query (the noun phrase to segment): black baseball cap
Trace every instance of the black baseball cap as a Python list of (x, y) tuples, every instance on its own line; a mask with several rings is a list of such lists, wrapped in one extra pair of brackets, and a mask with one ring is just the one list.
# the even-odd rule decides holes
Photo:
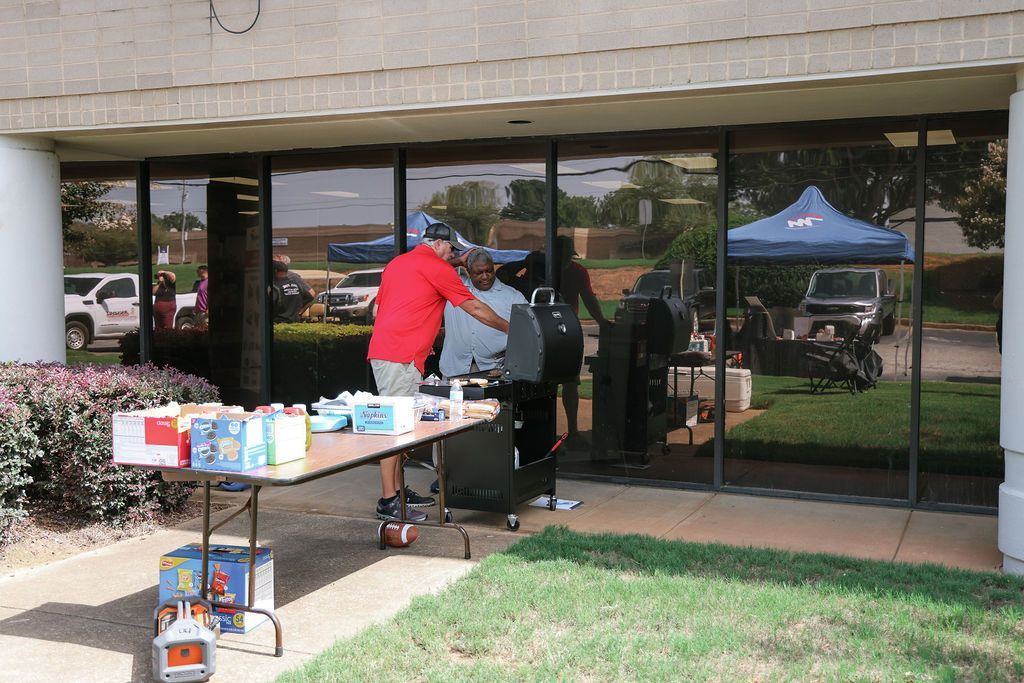
[(423, 233), (423, 239), (429, 239), (447, 241), (451, 246), (454, 254), (460, 254), (462, 249), (458, 242), (456, 234), (447, 224), (441, 223), (434, 223), (427, 226)]

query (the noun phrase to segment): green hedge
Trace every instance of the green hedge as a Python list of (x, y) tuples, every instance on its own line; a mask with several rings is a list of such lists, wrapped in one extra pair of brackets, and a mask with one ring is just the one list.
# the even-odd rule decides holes
[(169, 369), (160, 369), (152, 366), (128, 367), (91, 365), (68, 367), (58, 364), (31, 364), (0, 363), (0, 452), (3, 456), (0, 476), (0, 532), (5, 531), (16, 518), (24, 514), (26, 506), (43, 506), (88, 520), (114, 522), (149, 518), (158, 511), (177, 508), (186, 500), (193, 487), (186, 484), (166, 484), (157, 473), (145, 469), (114, 465), (111, 461), (111, 415), (117, 411), (151, 407), (172, 401), (197, 402), (217, 400), (217, 390), (204, 380)]
[(361, 325), (341, 325), (325, 323), (275, 323), (272, 351), (273, 373), (272, 394), (273, 400), (288, 404), (301, 403), (311, 404), (321, 396), (332, 397), (343, 391), (369, 390), (370, 375), (366, 358), (372, 327)]
[[(180, 330), (153, 330), (154, 347), (151, 362), (158, 366), (170, 366), (184, 373), (206, 378), (211, 377), (211, 371), (209, 349), (209, 336), (207, 328), (192, 328)], [(128, 333), (122, 338), (120, 344), (122, 365), (133, 366), (141, 364), (139, 341), (139, 334), (137, 330)]]
[[(344, 390), (369, 390), (369, 374), (366, 356), (372, 327), (364, 325), (297, 322), (274, 324), (271, 356), (272, 368), (271, 400), (288, 404), (297, 403), (311, 404), (321, 396), (333, 397)], [(204, 329), (154, 331), (153, 365), (168, 365), (184, 372), (204, 377), (211, 377), (208, 331)], [(134, 332), (121, 339), (122, 363), (129, 366), (140, 363), (138, 333)]]

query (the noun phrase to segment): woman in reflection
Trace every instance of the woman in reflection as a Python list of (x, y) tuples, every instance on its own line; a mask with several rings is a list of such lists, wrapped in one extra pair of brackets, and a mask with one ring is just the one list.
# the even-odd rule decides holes
[(152, 285), (152, 293), (154, 297), (154, 303), (153, 312), (156, 329), (173, 329), (176, 312), (176, 276), (172, 271), (157, 271), (157, 282)]

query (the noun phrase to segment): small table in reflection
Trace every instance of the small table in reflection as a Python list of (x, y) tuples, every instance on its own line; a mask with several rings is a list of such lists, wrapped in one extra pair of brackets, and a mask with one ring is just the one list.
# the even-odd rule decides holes
[[(673, 369), (673, 406), (672, 411), (673, 425), (678, 424), (677, 417), (678, 393), (678, 371), (680, 367), (690, 368), (690, 383), (688, 397), (693, 397), (696, 378), (701, 375), (714, 381), (714, 376), (704, 372), (702, 368), (714, 361), (714, 356), (709, 352), (688, 350), (671, 354), (669, 362)], [(687, 430), (689, 438), (689, 445), (693, 445), (693, 433), (684, 416), (684, 422), (683, 427)]]

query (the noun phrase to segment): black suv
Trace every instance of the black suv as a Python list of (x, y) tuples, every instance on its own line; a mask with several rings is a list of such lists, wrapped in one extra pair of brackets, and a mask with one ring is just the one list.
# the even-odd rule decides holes
[[(671, 287), (671, 296), (679, 298), (679, 283), (673, 280), (671, 271), (667, 269), (658, 269), (642, 274), (631, 289), (622, 289), (623, 295), (616, 311), (616, 320), (620, 319), (624, 311), (636, 305), (646, 305), (646, 299), (662, 296), (665, 287)], [(693, 330), (699, 330), (702, 322), (713, 321), (715, 317), (716, 294), (714, 288), (714, 273), (707, 269), (698, 268), (693, 271), (695, 276), (695, 290), (683, 299), (687, 308)]]

